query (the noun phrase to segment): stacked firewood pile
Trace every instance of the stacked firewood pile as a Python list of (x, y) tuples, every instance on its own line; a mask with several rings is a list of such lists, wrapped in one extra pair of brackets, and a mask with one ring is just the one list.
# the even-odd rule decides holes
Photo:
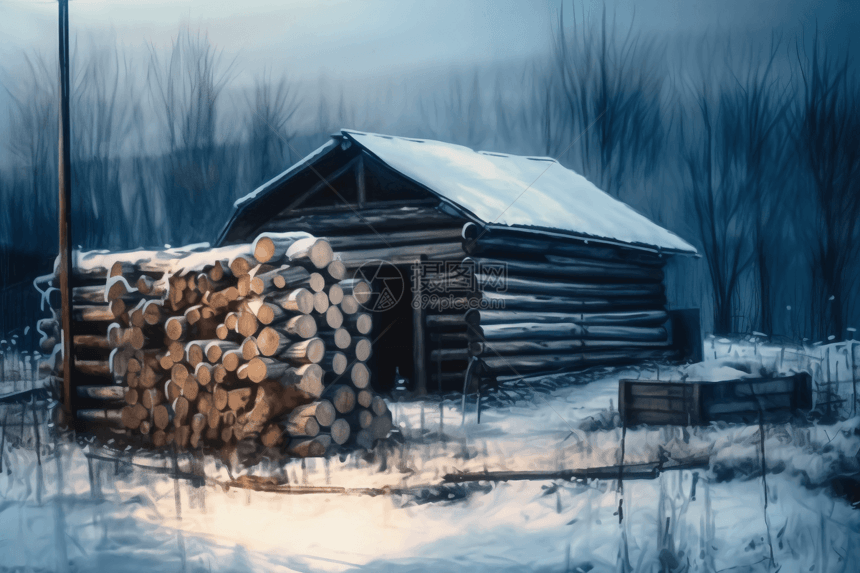
[[(367, 361), (371, 355), (371, 316), (361, 311), (372, 290), (363, 280), (347, 278), (346, 266), (336, 258), (328, 241), (303, 233), (265, 233), (249, 244), (213, 249), (174, 249), (93, 256), (75, 269), (73, 324), (76, 378), (81, 381), (75, 392), (76, 419), (89, 424), (114, 426), (159, 448), (172, 443), (179, 448), (222, 447), (245, 440), (257, 440), (265, 447), (282, 448), (295, 457), (320, 456), (337, 446), (354, 445), (368, 450), (391, 430), (391, 415), (383, 399), (374, 393)], [(56, 323), (39, 325), (50, 336), (59, 336)]]

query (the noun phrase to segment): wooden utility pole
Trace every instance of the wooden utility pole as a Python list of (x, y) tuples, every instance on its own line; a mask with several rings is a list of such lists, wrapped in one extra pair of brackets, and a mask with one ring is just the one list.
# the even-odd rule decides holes
[(69, 104), (69, 41), (68, 0), (59, 0), (59, 75), (59, 92), (60, 96), (58, 157), (59, 198), (59, 259), (58, 280), (61, 297), (63, 344), (63, 406), (65, 413), (71, 417), (75, 411), (72, 407), (73, 393), (72, 388), (73, 338), (71, 316), (72, 237), (71, 228), (71, 182)]
[(422, 396), (427, 394), (426, 350), (425, 333), (425, 319), (426, 311), (422, 295), (423, 271), (421, 267), (426, 257), (420, 256), (412, 265), (412, 284), (413, 290), (412, 294), (413, 318), (413, 387), (415, 394)]

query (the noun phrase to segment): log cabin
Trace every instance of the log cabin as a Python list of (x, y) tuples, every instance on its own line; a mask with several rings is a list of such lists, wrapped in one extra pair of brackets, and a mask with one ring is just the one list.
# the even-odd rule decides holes
[[(328, 239), (350, 271), (372, 281), (374, 293), (364, 311), (373, 311), (374, 387), (383, 391), (392, 389), (397, 371), (407, 376), (415, 393), (463, 388), (468, 374), (478, 374), (481, 381), (582, 369), (598, 365), (622, 365), (648, 360), (694, 359), (701, 345), (697, 313), (668, 311), (663, 278), (668, 256), (698, 256), (694, 247), (552, 159), (482, 152), (442, 142), (343, 130), (308, 156), (235, 203), (235, 211), (218, 238), (219, 245), (247, 242), (263, 232), (305, 231)], [(351, 309), (346, 300), (342, 306), (347, 319)]]

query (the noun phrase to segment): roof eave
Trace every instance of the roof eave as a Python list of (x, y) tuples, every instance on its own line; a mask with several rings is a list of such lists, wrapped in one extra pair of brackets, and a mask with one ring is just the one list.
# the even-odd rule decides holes
[(634, 249), (657, 254), (670, 255), (683, 255), (697, 258), (702, 257), (695, 248), (691, 246), (692, 251), (657, 246), (638, 243), (631, 243), (565, 231), (560, 229), (536, 227), (523, 225), (481, 224), (490, 229), (511, 230), (548, 236), (562, 237), (570, 239), (580, 240), (586, 243), (597, 243), (611, 245), (630, 249)]

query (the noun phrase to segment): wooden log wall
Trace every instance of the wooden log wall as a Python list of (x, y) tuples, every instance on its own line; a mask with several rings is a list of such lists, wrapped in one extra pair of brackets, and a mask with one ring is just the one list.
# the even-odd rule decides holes
[(516, 376), (580, 369), (596, 365), (622, 365), (644, 360), (677, 358), (679, 354), (672, 344), (666, 325), (668, 319), (663, 283), (663, 258), (651, 252), (569, 240), (493, 230), (485, 232), (468, 222), (462, 229), (463, 249), (469, 255), (462, 264), (464, 270), (472, 273), (480, 291), (483, 304), (465, 314), (462, 327), (453, 316), (446, 325), (453, 332), (464, 332), (467, 339), (468, 356), (480, 356), (485, 376)]
[[(209, 259), (202, 268), (173, 273), (152, 271), (149, 264), (116, 263), (110, 268), (85, 269), (80, 276), (92, 284), (76, 288), (73, 296), (83, 303), (75, 309), (75, 399), (77, 421), (85, 427), (108, 427), (159, 448), (173, 443), (179, 448), (233, 448), (237, 442), (249, 439), (296, 456), (322, 456), (341, 445), (371, 448), (391, 430), (391, 418), (384, 401), (371, 389), (372, 372), (365, 364), (373, 349), (366, 335), (372, 329), (372, 316), (343, 306), (344, 290), (361, 302), (370, 287), (346, 279), (346, 267), (336, 258), (330, 243), (324, 239), (292, 237), (286, 233), (261, 235), (230, 259)], [(45, 332), (60, 332), (57, 324), (43, 324)], [(59, 376), (61, 361), (48, 366)], [(170, 253), (158, 254), (162, 269)]]
[(260, 231), (312, 230), (327, 237), (349, 270), (371, 260), (385, 260), (406, 270), (420, 256), (424, 262), (418, 297), (444, 299), (444, 305), (425, 305), (423, 312), (414, 315), (424, 322), (423, 331), (412, 336), (416, 345), (421, 342), (425, 361), (427, 391), (462, 389), (465, 372), (472, 357), (480, 357), (484, 377), (546, 373), (603, 364), (618, 365), (651, 359), (674, 359), (680, 356), (670, 340), (663, 282), (664, 258), (648, 251), (514, 232), (482, 232), (476, 225), (448, 212), (435, 199), (401, 206), (343, 209), (329, 208), (288, 212), (266, 222)]

